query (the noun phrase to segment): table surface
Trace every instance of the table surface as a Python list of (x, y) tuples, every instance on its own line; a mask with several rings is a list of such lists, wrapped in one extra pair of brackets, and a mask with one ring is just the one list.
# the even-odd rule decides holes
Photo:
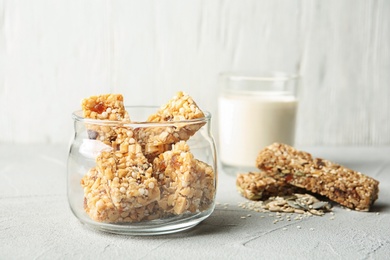
[(201, 258), (214, 259), (296, 259), (388, 259), (390, 251), (390, 147), (312, 147), (300, 148), (310, 152), (314, 156), (328, 159), (364, 173), (380, 181), (380, 189), (379, 198), (370, 212), (359, 212), (347, 210), (337, 205), (333, 209), (334, 214), (327, 213), (323, 216), (315, 216), (297, 220), (273, 222), (276, 218), (275, 213), (260, 213), (242, 209), (239, 204), (246, 201), (235, 189), (235, 177), (219, 171), (218, 176), (217, 205), (212, 215), (194, 228), (180, 233), (156, 236), (128, 236), (108, 234), (92, 230), (81, 224), (73, 215), (68, 205), (66, 191), (66, 164), (68, 149), (67, 145), (16, 145), (0, 144), (0, 259), (114, 259), (197, 259)]

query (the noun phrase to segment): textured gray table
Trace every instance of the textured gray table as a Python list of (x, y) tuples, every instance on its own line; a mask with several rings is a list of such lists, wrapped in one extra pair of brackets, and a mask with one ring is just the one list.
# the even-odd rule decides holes
[(390, 147), (339, 147), (329, 148), (313, 147), (303, 148), (316, 156), (323, 157), (360, 171), (381, 181), (379, 198), (371, 212), (361, 212), (349, 211), (338, 206), (334, 206), (334, 215), (328, 214), (321, 217), (313, 217), (297, 220), (274, 222), (275, 214), (251, 212), (243, 209), (237, 205), (245, 200), (235, 191), (235, 178), (220, 171), (217, 198), (218, 204), (214, 212), (208, 219), (189, 231), (170, 235), (148, 237), (120, 236), (93, 231), (82, 225), (72, 214), (67, 204), (66, 189), (66, 167), (67, 149), (66, 145), (47, 146), (43, 145), (0, 145), (0, 259), (164, 259), (316, 259), (389, 259), (390, 255)]

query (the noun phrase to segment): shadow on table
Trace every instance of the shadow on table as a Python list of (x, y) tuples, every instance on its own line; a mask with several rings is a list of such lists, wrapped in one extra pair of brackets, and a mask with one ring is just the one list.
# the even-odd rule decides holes
[(205, 236), (225, 234), (230, 233), (232, 229), (239, 228), (246, 223), (240, 217), (244, 214), (236, 209), (219, 209), (217, 207), (210, 217), (203, 221), (199, 224), (191, 229), (171, 234), (166, 234), (154, 236), (143, 236), (143, 239), (147, 239), (149, 238), (154, 240), (159, 239), (163, 240), (168, 238), (171, 239), (179, 239), (191, 237)]
[(239, 228), (241, 226), (246, 224), (242, 219), (243, 212), (241, 211), (225, 209), (216, 209), (212, 215), (197, 226), (192, 229), (189, 233), (190, 235), (197, 236), (208, 235), (212, 234), (229, 233), (233, 229)]
[(181, 239), (185, 237), (192, 237), (199, 236), (225, 234), (231, 232), (232, 229), (236, 228), (245, 224), (245, 222), (241, 219), (243, 212), (236, 209), (222, 209), (216, 208), (210, 217), (200, 223), (196, 226), (188, 230), (182, 231), (177, 233), (156, 235), (136, 236), (116, 234), (108, 233), (92, 229), (85, 226), (87, 230), (106, 236), (121, 237), (136, 237), (148, 240), (149, 239), (157, 240), (161, 239), (164, 240), (168, 238), (171, 239)]
[(375, 202), (373, 206), (371, 207), (370, 211), (373, 212), (385, 212), (389, 210), (390, 209), (390, 205), (386, 203), (382, 202), (378, 201), (380, 202), (376, 201), (378, 202)]

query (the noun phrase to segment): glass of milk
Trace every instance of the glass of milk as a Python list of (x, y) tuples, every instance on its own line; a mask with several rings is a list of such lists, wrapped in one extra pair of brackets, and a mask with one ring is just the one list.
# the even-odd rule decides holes
[(219, 146), (219, 154), (223, 170), (229, 174), (233, 174), (242, 173), (250, 171), (259, 171), (255, 166), (257, 156), (261, 149), (275, 142), (279, 142), (291, 145), (294, 145), (296, 115), (298, 103), (297, 94), (299, 79), (297, 75), (280, 72), (266, 72), (262, 73), (238, 72), (228, 72), (220, 74), (220, 92), (218, 102)]

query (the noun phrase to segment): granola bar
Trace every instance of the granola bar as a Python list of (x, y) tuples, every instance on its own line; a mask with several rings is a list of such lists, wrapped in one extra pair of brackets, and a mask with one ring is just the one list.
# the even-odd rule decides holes
[(187, 94), (181, 91), (179, 91), (168, 103), (164, 105), (154, 114), (149, 116), (147, 122), (159, 122), (180, 121), (194, 119), (204, 117), (204, 114), (191, 97)]
[(274, 196), (283, 196), (290, 195), (294, 193), (299, 193), (303, 191), (303, 189), (293, 186), (287, 183), (283, 180), (275, 180), (274, 178), (270, 177), (264, 172), (251, 172), (247, 173), (242, 173), (237, 175), (236, 184), (237, 189), (241, 195), (248, 199), (253, 200), (262, 200), (267, 199)]
[(256, 162), (258, 168), (264, 171), (271, 177), (283, 181), (287, 183), (327, 197), (332, 200), (344, 206), (355, 210), (364, 211), (368, 211), (370, 207), (378, 197), (379, 185), (378, 181), (359, 172), (347, 168), (338, 164), (319, 158), (314, 158), (307, 152), (297, 150), (290, 146), (278, 143), (274, 143), (261, 151), (258, 156)]
[[(123, 96), (120, 94), (102, 94), (104, 95), (93, 96), (83, 99), (81, 104), (83, 112), (84, 118), (91, 119), (104, 120), (130, 122), (129, 116), (125, 109), (123, 101)], [(99, 140), (108, 145), (111, 145), (111, 143), (116, 137), (113, 127), (108, 124), (86, 124), (89, 138), (92, 139)]]
[(182, 140), (186, 141), (200, 129), (204, 124), (206, 123), (200, 120), (193, 121), (191, 120), (203, 118), (205, 115), (192, 98), (187, 94), (180, 91), (175, 96), (159, 109), (156, 113), (149, 116), (146, 122), (154, 122), (158, 123), (178, 121), (186, 121), (188, 122), (177, 123), (173, 125), (167, 125), (159, 127), (155, 126), (148, 128), (140, 128), (137, 132), (137, 139), (144, 148), (145, 154), (152, 159), (162, 152), (170, 149), (173, 144)]
[(161, 215), (157, 202), (153, 202), (144, 206), (135, 208), (129, 207), (122, 207), (118, 208), (115, 206), (109, 193), (108, 183), (104, 180), (96, 168), (91, 168), (86, 175), (82, 178), (81, 183), (84, 189), (84, 208), (87, 214), (94, 220), (100, 222), (108, 222), (112, 223), (119, 222), (136, 222), (144, 220), (150, 220), (159, 218)]
[(122, 94), (105, 94), (101, 95), (93, 96), (82, 100), (82, 108), (85, 119), (86, 118), (103, 120), (120, 121), (129, 121), (129, 117), (124, 107), (123, 98)]
[[(153, 171), (152, 166), (143, 155), (141, 147), (133, 138), (133, 133), (130, 129), (117, 127), (115, 131), (117, 138), (114, 142), (119, 142), (118, 147), (116, 151), (104, 151), (99, 154), (96, 159), (97, 167), (92, 169), (92, 173), (86, 175), (83, 179), (81, 183), (84, 188), (85, 198), (86, 202), (85, 206), (86, 212), (90, 214), (91, 218), (101, 221), (107, 221), (111, 222), (120, 221), (138, 221), (147, 216), (159, 216), (158, 210), (150, 211), (152, 209), (158, 209), (156, 202), (160, 197), (160, 192), (156, 178), (153, 177)], [(99, 204), (93, 203), (100, 200)], [(91, 184), (91, 179), (95, 181)], [(154, 206), (148, 206), (153, 203)]]
[(171, 151), (167, 151), (155, 158), (153, 164), (154, 168), (159, 175), (158, 179), (161, 190), (161, 198), (158, 202), (160, 206), (164, 211), (178, 215), (187, 212), (193, 213), (207, 209), (212, 205), (214, 199), (215, 189), (215, 179), (214, 172), (211, 166), (194, 158), (193, 154), (189, 151), (189, 147), (183, 140), (174, 145)]

